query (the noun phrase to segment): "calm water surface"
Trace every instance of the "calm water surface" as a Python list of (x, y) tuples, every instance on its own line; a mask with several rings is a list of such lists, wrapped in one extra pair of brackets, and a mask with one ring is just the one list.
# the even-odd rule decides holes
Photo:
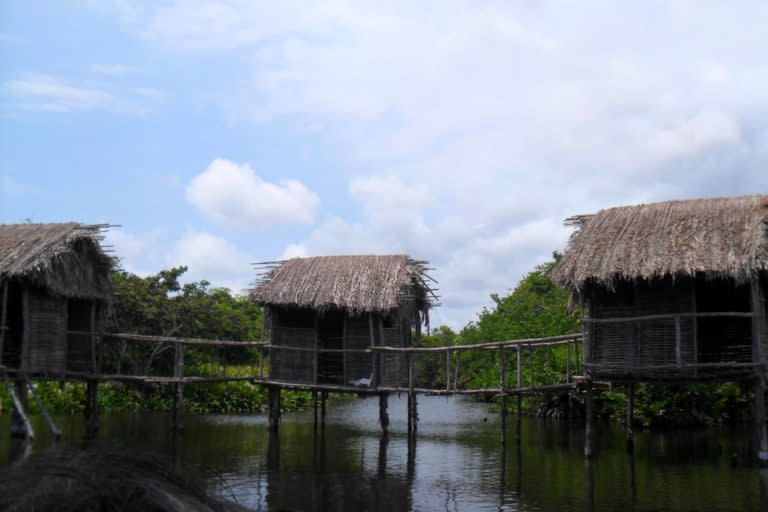
[[(422, 397), (419, 404), (420, 419), (417, 442), (409, 447), (406, 436), (405, 399), (390, 398), (391, 429), (388, 438), (381, 437), (378, 425), (378, 402), (371, 398), (330, 404), (325, 429), (314, 434), (311, 414), (284, 415), (279, 436), (269, 436), (264, 416), (211, 415), (187, 417), (185, 433), (173, 436), (168, 414), (103, 416), (100, 444), (134, 448), (161, 454), (178, 468), (202, 475), (211, 492), (232, 498), (255, 510), (512, 511), (622, 510), (627, 511), (722, 511), (761, 510), (761, 476), (756, 465), (751, 429), (747, 426), (636, 434), (635, 456), (625, 454), (621, 426), (601, 424), (596, 439), (596, 455), (589, 464), (583, 458), (583, 426), (577, 422), (524, 419), (522, 447), (514, 444), (514, 421), (510, 421), (506, 446), (503, 450), (498, 419), (488, 406), (459, 398)], [(62, 443), (80, 445), (82, 418), (76, 416), (56, 418), (67, 440)], [(6, 464), (16, 457), (8, 439), (8, 414), (0, 417), (0, 464)], [(38, 438), (31, 457), (41, 457), (53, 444), (37, 417)]]

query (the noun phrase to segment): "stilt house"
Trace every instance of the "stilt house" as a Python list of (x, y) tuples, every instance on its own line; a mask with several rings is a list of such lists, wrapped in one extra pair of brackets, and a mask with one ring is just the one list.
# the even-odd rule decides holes
[(768, 195), (673, 201), (605, 209), (592, 215), (579, 215), (567, 219), (566, 224), (576, 227), (565, 253), (554, 272), (554, 279), (573, 290), (575, 300), (580, 301), (583, 317), (585, 370), (588, 377), (616, 380), (691, 380), (753, 377), (764, 371), (768, 341), (765, 294), (768, 290)]
[(428, 312), (432, 304), (432, 291), (426, 283), (426, 262), (414, 260), (405, 255), (378, 255), (374, 256), (328, 256), (291, 259), (268, 265), (250, 296), (265, 307), (265, 326), (268, 330), (270, 343), (270, 378), (290, 383), (342, 385), (347, 386), (394, 386), (407, 384), (407, 366), (404, 354), (375, 354), (369, 348), (373, 346), (409, 347), (414, 338), (420, 336), (421, 325), (428, 323)]
[(111, 300), (112, 290), (108, 276), (112, 261), (103, 251), (100, 244), (102, 230), (107, 226), (88, 226), (75, 223), (31, 224), (0, 225), (0, 366), (13, 370), (52, 375), (68, 372), (92, 372), (95, 364), (93, 337), (86, 335), (68, 335), (68, 331), (94, 331), (99, 329)]

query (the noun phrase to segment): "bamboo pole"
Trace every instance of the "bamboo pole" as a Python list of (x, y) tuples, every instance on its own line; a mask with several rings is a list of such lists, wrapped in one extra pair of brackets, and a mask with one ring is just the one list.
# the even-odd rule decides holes
[(96, 337), (95, 333), (96, 329), (95, 323), (96, 313), (96, 305), (95, 301), (91, 301), (90, 308), (90, 329), (92, 334), (89, 336), (90, 340), (91, 364), (91, 369), (93, 374), (96, 375), (98, 374), (98, 369), (96, 353)]
[(43, 418), (50, 431), (54, 436), (56, 440), (60, 440), (62, 436), (60, 429), (56, 425), (44, 405), (37, 393), (35, 388), (29, 379), (25, 378), (25, 382), (38, 407)]
[[(521, 440), (522, 414), (522, 395), (518, 393), (516, 403), (517, 408), (516, 429), (516, 444), (520, 446)], [(517, 387), (523, 389), (523, 367), (521, 346), (517, 346)]]
[(388, 428), (390, 422), (388, 412), (388, 397), (387, 393), (379, 393), (379, 419), (380, 425), (384, 434), (387, 434)]
[(2, 303), (0, 306), (0, 366), (3, 366), (3, 355), (4, 347), (5, 333), (7, 329), (7, 311), (8, 289), (8, 282), (6, 279), (3, 283)]
[(504, 346), (499, 347), (499, 385), (501, 398), (500, 402), (500, 414), (502, 438), (503, 440), (505, 437), (506, 430), (507, 396), (505, 391), (506, 385), (506, 362), (504, 352)]
[(179, 343), (175, 344), (174, 365), (174, 377), (179, 380), (174, 384), (172, 419), (174, 429), (179, 431), (184, 429), (184, 346)]
[(450, 391), (450, 356), (448, 351), (446, 351), (445, 354), (445, 364), (446, 386), (446, 391)]
[(626, 443), (627, 451), (632, 452), (634, 447), (633, 436), (633, 418), (635, 389), (634, 384), (629, 384), (626, 389), (627, 393), (626, 427)]
[(758, 444), (758, 460), (761, 465), (768, 465), (768, 430), (766, 426), (765, 393), (765, 362), (762, 344), (762, 306), (759, 280), (757, 274), (751, 278), (750, 289), (752, 311), (754, 315), (752, 321), (752, 362), (761, 364), (755, 368), (755, 381), (753, 389), (754, 401), (754, 413)]
[(34, 431), (28, 417), (28, 413), (24, 398), (25, 392), (21, 381), (11, 382), (10, 378), (4, 372), (3, 377), (13, 405), (11, 424), (11, 435), (14, 437), (24, 437), (30, 440), (34, 440), (35, 436)]
[[(377, 375), (376, 372), (376, 353), (372, 349), (371, 353), (371, 369), (370, 386), (376, 386)], [(373, 314), (369, 312), (368, 314), (369, 326), (369, 335), (370, 347), (373, 349), (376, 346), (375, 339), (373, 323)]]
[(591, 458), (593, 454), (594, 432), (593, 434), (594, 424), (594, 409), (593, 388), (592, 383), (589, 379), (586, 384), (585, 405), (585, 438), (584, 453), (586, 458)]

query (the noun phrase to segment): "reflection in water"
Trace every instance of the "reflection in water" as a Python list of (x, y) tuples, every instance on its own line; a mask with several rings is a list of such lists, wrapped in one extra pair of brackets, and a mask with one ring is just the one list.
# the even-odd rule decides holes
[[(184, 435), (172, 435), (167, 414), (102, 417), (101, 439), (165, 455), (172, 467), (199, 472), (206, 478), (208, 491), (227, 498), (235, 497), (240, 504), (256, 510), (352, 510), (433, 511), (458, 510), (496, 511), (625, 510), (697, 510), (710, 511), (759, 510), (768, 493), (768, 477), (757, 472), (749, 427), (656, 433), (636, 432), (634, 457), (626, 454), (623, 428), (598, 424), (595, 460), (585, 463), (583, 452), (583, 430), (579, 424), (523, 418), (522, 443), (514, 443), (514, 430), (500, 438), (500, 415), (492, 414), (484, 403), (438, 397), (420, 399), (420, 427), (415, 442), (408, 439), (405, 397), (390, 396), (391, 422), (388, 435), (382, 435), (378, 423), (378, 402), (374, 399), (329, 403), (325, 428), (314, 428), (313, 413), (283, 416), (279, 434), (270, 434), (262, 416), (188, 416)], [(80, 417), (57, 418), (63, 429), (66, 444), (77, 448), (83, 432)], [(0, 433), (0, 466), (14, 462), (23, 454), (23, 445), (12, 445)], [(43, 437), (34, 444), (31, 460), (44, 455), (51, 441), (40, 428)], [(8, 432), (7, 416), (0, 416), (0, 432)], [(321, 400), (318, 415), (323, 416)]]

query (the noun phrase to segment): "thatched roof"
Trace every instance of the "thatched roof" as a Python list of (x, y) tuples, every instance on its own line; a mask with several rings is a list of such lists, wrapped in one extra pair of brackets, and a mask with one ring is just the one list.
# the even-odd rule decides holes
[(433, 292), (426, 283), (426, 262), (413, 260), (406, 255), (346, 255), (296, 258), (269, 264), (250, 294), (252, 299), (263, 304), (312, 308), (319, 311), (336, 308), (346, 310), (354, 314), (373, 312), (387, 312), (405, 307), (425, 312), (431, 306), (430, 296)]
[(616, 279), (652, 279), (666, 276), (677, 277), (691, 276), (702, 273), (710, 277), (728, 277), (742, 283), (759, 271), (768, 271), (768, 194), (737, 197), (671, 201), (605, 209), (593, 215), (580, 215), (566, 219), (566, 224), (578, 227), (571, 237), (566, 252), (554, 271), (553, 277), (556, 281), (578, 291), (589, 281), (612, 288)]
[(112, 291), (108, 276), (112, 261), (103, 251), (100, 245), (104, 225), (87, 226), (76, 223), (56, 223), (54, 224), (0, 224), (0, 281), (8, 279), (28, 282), (33, 285), (46, 288), (56, 295), (74, 298), (110, 300)]

